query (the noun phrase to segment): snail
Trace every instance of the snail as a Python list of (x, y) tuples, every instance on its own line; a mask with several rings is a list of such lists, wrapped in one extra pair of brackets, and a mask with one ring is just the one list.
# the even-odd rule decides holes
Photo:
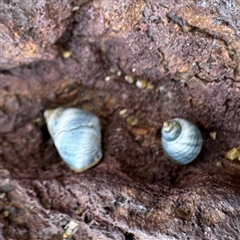
[(55, 145), (59, 154), (66, 164), (72, 169), (77, 172), (81, 172), (86, 170), (92, 167), (97, 164), (100, 160), (102, 156), (101, 145), (101, 140), (100, 123), (98, 117), (90, 113), (77, 108), (59, 108), (55, 109), (44, 110), (44, 116), (46, 120), (49, 133), (52, 138)]
[(178, 118), (174, 118), (163, 123), (162, 132), (161, 130), (162, 136), (161, 141), (164, 151), (169, 158), (175, 163), (182, 165), (188, 164), (196, 158), (200, 152), (202, 147), (202, 137), (200, 132), (198, 128), (191, 122), (184, 119)]

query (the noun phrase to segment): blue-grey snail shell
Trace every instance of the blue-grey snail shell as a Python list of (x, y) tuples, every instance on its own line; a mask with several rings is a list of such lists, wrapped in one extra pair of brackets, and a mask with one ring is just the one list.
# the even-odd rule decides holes
[(184, 119), (178, 118), (174, 118), (163, 123), (162, 132), (161, 130), (162, 136), (161, 141), (163, 149), (167, 156), (175, 163), (182, 165), (188, 164), (196, 158), (200, 152), (202, 147), (202, 137), (200, 132), (198, 128), (191, 122)]
[(59, 154), (66, 164), (72, 169), (77, 172), (81, 172), (90, 168), (97, 164), (100, 160), (102, 156), (101, 143), (101, 138), (100, 123), (98, 117), (90, 113), (77, 108), (58, 108), (56, 109), (50, 109), (44, 111), (44, 116), (46, 120), (48, 129), (49, 132), (57, 149)]

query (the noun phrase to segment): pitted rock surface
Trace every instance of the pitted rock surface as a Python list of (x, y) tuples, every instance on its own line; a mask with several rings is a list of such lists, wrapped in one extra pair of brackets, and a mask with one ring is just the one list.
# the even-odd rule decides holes
[[(239, 13), (240, 5), (238, 1), (179, 1), (95, 0), (91, 1), (50, 1), (1, 3), (2, 33), (0, 39), (2, 46), (0, 97), (0, 239), (33, 239), (117, 239), (129, 240), (188, 239), (238, 239), (240, 226), (240, 164), (239, 160), (229, 161), (224, 154), (233, 147), (240, 148), (240, 32)], [(43, 116), (43, 110), (57, 107), (78, 107), (93, 113), (101, 119), (103, 158), (97, 166), (82, 173), (75, 173), (63, 163), (50, 139)], [(175, 165), (165, 156), (160, 144), (160, 130), (164, 121), (175, 117), (182, 117), (194, 122), (199, 128), (203, 137), (203, 148), (196, 160), (185, 166)], [(148, 83), (146, 88), (136, 87), (137, 80)], [(209, 136), (210, 132), (217, 132), (216, 141)], [(133, 80), (132, 84), (126, 81), (126, 77)], [(11, 10), (12, 14), (8, 15), (7, 10)]]

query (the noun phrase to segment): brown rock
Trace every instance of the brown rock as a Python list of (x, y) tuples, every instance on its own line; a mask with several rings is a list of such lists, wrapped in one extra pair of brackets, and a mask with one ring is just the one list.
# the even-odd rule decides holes
[(50, 60), (55, 58), (57, 53), (57, 48), (53, 45), (60, 36), (62, 35), (66, 28), (71, 11), (70, 0), (64, 1), (59, 1), (42, 0), (38, 1), (1, 1), (0, 6), (1, 12), (0, 16), (1, 24), (0, 23), (1, 31), (0, 40), (1, 52), (0, 69), (7, 69), (35, 61), (45, 59)]
[[(4, 20), (2, 28), (5, 34), (0, 39), (9, 38), (4, 43), (2, 66), (6, 69), (24, 63), (41, 60), (37, 62), (1, 72), (0, 97), (0, 194), (4, 193), (0, 199), (0, 239), (52, 239), (73, 238), (77, 240), (88, 239), (133, 239), (137, 240), (178, 239), (237, 239), (240, 234), (240, 189), (240, 166), (238, 161), (228, 161), (223, 155), (233, 146), (240, 146), (240, 120), (239, 49), (239, 3), (235, 1), (228, 2), (200, 1), (177, 1), (96, 0), (92, 1), (72, 1), (27, 3), (0, 3), (5, 9), (10, 8), (15, 15), (15, 22)], [(102, 126), (103, 158), (97, 166), (83, 173), (75, 173), (63, 163), (49, 137), (42, 114), (44, 109), (59, 107), (80, 107), (99, 116)], [(185, 166), (175, 165), (166, 158), (160, 145), (160, 131), (163, 122), (173, 117), (181, 117), (191, 120), (199, 126), (204, 140), (202, 151), (195, 161)], [(136, 79), (145, 79), (155, 87), (143, 90), (125, 81), (126, 74)], [(57, 57), (49, 50), (61, 35), (57, 45), (61, 54)], [(128, 124), (127, 119), (133, 115), (138, 121), (137, 125)], [(213, 130), (218, 133), (214, 142), (208, 134)], [(65, 27), (71, 11), (72, 17), (65, 32)], [(31, 24), (24, 24), (24, 18), (32, 20)], [(64, 58), (65, 51), (72, 53)], [(107, 76), (111, 76), (111, 81), (105, 81)], [(48, 57), (53, 61), (43, 61)], [(43, 15), (40, 19), (41, 8)]]

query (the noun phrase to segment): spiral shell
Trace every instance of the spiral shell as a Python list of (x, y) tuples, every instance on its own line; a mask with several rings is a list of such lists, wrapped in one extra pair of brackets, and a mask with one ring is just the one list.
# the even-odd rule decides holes
[(101, 145), (101, 140), (100, 123), (98, 118), (92, 114), (77, 108), (70, 108), (66, 109), (62, 108), (55, 109), (45, 110), (44, 114), (47, 124), (48, 130), (52, 138), (60, 156), (69, 167), (77, 172), (81, 172), (88, 169), (97, 164), (100, 160), (102, 156)]
[(191, 122), (184, 119), (179, 118), (175, 118), (164, 122), (162, 130), (162, 137), (161, 141), (164, 151), (169, 158), (175, 163), (182, 165), (188, 164), (196, 158), (200, 152), (202, 147), (202, 137), (200, 132), (198, 128)]

